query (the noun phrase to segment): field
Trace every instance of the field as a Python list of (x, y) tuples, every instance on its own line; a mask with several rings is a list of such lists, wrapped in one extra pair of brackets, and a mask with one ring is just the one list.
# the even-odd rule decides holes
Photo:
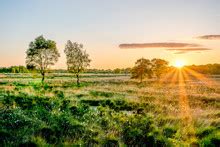
[(154, 80), (147, 80), (142, 83), (130, 79), (130, 75), (118, 74), (83, 74), (81, 77), (81, 87), (76, 87), (74, 75), (68, 74), (54, 74), (50, 73), (47, 77), (45, 84), (41, 84), (41, 80), (39, 75), (25, 74), (0, 74), (0, 138), (1, 146), (34, 145), (48, 146), (61, 145), (106, 146), (125, 146), (134, 145), (159, 146), (186, 146), (190, 145), (211, 146), (218, 146), (220, 142), (220, 80), (219, 76), (211, 77), (207, 79), (199, 80), (195, 78), (184, 79), (178, 78), (169, 78), (160, 81)]

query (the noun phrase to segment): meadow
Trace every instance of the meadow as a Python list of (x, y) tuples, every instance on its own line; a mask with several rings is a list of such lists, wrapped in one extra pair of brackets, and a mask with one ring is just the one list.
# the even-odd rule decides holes
[(65, 73), (49, 73), (43, 85), (39, 74), (0, 74), (0, 138), (1, 146), (54, 146), (71, 145), (94, 146), (160, 146), (218, 146), (220, 142), (220, 76), (209, 77), (210, 81), (205, 81), (192, 78), (186, 80), (170, 79), (166, 79), (162, 81), (154, 80), (145, 80), (142, 84), (135, 80), (131, 79), (129, 74), (81, 74), (81, 87), (77, 87), (74, 75)]

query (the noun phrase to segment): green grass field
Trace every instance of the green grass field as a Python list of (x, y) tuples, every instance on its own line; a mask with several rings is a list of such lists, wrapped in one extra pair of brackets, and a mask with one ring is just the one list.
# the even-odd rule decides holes
[(218, 76), (212, 78), (211, 82), (208, 83), (194, 79), (181, 82), (173, 80), (167, 80), (162, 82), (151, 80), (146, 80), (141, 84), (135, 80), (131, 80), (129, 75), (117, 74), (83, 74), (81, 80), (81, 87), (77, 87), (74, 76), (70, 74), (49, 74), (43, 86), (39, 75), (23, 74), (0, 74), (0, 138), (1, 146), (35, 145), (45, 146), (72, 145), (95, 146), (127, 146), (131, 145), (162, 146), (187, 146), (191, 145), (210, 146), (218, 146), (220, 143), (220, 83)]

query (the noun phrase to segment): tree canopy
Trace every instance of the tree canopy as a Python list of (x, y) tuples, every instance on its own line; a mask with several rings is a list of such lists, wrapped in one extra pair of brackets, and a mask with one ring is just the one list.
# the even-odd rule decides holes
[(157, 78), (160, 78), (162, 74), (166, 72), (168, 68), (168, 61), (161, 59), (159, 59), (155, 58), (151, 60), (152, 68), (152, 70), (154, 74)]
[(75, 73), (75, 74), (77, 78), (77, 83), (78, 87), (80, 83), (79, 80), (79, 74), (85, 70), (90, 64), (91, 60), (89, 58), (89, 53), (88, 55), (84, 49), (83, 51), (83, 45), (76, 42), (72, 42), (69, 40), (68, 40), (64, 51), (66, 55), (67, 63), (67, 67), (69, 71)]
[(139, 79), (141, 83), (143, 79), (147, 77), (150, 78), (155, 77), (160, 78), (162, 74), (166, 72), (168, 69), (168, 61), (161, 59), (159, 59), (155, 58), (151, 60), (143, 58), (141, 58), (136, 61), (135, 65), (132, 70), (132, 78)]
[(140, 79), (140, 82), (142, 82), (142, 80), (146, 77), (147, 77), (151, 78), (152, 76), (152, 65), (150, 60), (143, 58), (139, 59), (138, 59), (135, 64), (135, 65), (132, 70), (132, 78), (139, 79)]
[(42, 83), (44, 80), (45, 74), (49, 66), (53, 65), (57, 62), (60, 55), (56, 46), (56, 42), (54, 41), (45, 39), (42, 35), (38, 37), (33, 41), (29, 44), (29, 47), (25, 54), (27, 54), (26, 61), (27, 66), (32, 66), (39, 70), (42, 76)]

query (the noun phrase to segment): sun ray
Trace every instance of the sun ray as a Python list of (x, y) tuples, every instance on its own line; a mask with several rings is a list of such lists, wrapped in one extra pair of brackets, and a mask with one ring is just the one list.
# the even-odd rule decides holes
[(186, 86), (185, 83), (182, 71), (179, 71), (178, 74), (179, 78), (178, 76), (179, 82), (178, 81), (179, 85), (179, 93), (181, 108), (182, 112), (182, 116), (188, 116), (186, 117), (190, 116), (189, 109), (188, 100), (186, 91), (185, 86)]
[(184, 67), (185, 63), (185, 61), (181, 60), (176, 60), (174, 65), (176, 68), (180, 68)]
[(185, 67), (184, 69), (187, 73), (187, 74), (192, 76), (203, 83), (204, 84), (210, 88), (211, 88), (215, 85), (217, 85), (217, 83), (211, 79), (206, 77), (206, 76), (193, 70), (189, 68)]
[(183, 76), (185, 80), (185, 83), (191, 80), (192, 80), (192, 77), (191, 79), (189, 75), (185, 70), (185, 68), (183, 68), (182, 71)]
[[(179, 101), (180, 115), (182, 119), (182, 137), (186, 139), (191, 141), (195, 140), (195, 132), (193, 124), (193, 120), (191, 115), (190, 108), (189, 104), (188, 97), (186, 90), (186, 88), (185, 79), (188, 79), (187, 74), (186, 74), (182, 71), (184, 70), (178, 70), (178, 78), (179, 96)], [(184, 74), (185, 74), (185, 78), (184, 78)]]
[(178, 70), (176, 68), (173, 76), (170, 82), (170, 84), (175, 84), (178, 80)]
[(159, 82), (160, 83), (166, 82), (166, 81), (170, 79), (175, 72), (175, 69), (173, 69), (167, 73), (163, 76), (164, 77), (160, 79)]

